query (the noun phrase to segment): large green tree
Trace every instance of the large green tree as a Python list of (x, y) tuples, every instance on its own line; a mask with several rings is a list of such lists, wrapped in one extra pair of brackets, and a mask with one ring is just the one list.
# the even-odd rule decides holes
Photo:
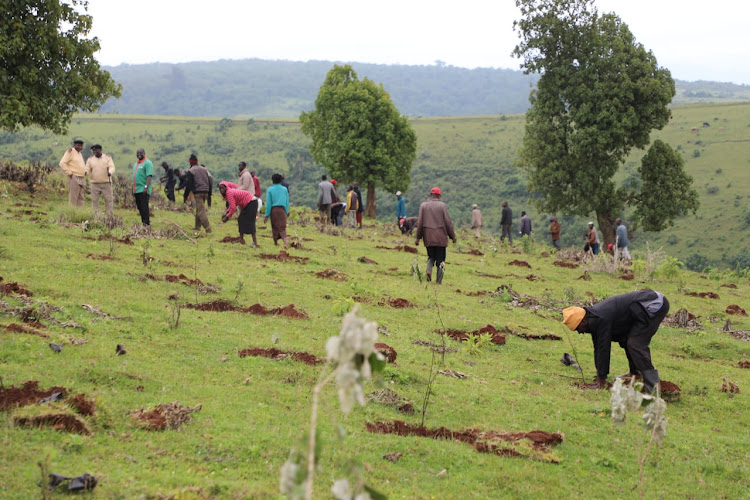
[(86, 14), (89, 2), (76, 0), (3, 0), (0, 12), (0, 128), (12, 131), (25, 126), (36, 125), (57, 133), (65, 133), (75, 111), (96, 111), (110, 96), (120, 97), (121, 88), (93, 57), (100, 47), (97, 37), (87, 38), (92, 25), (92, 17)]
[(315, 101), (315, 109), (301, 114), (300, 119), (302, 131), (312, 139), (311, 152), (315, 161), (324, 166), (331, 176), (346, 183), (355, 182), (367, 187), (366, 215), (374, 218), (376, 209), (375, 188), (380, 187), (391, 192), (406, 191), (410, 182), (410, 171), (416, 155), (416, 135), (407, 118), (399, 113), (382, 85), (378, 85), (366, 78), (360, 81), (352, 67), (335, 65), (328, 73)]
[[(649, 143), (651, 130), (663, 128), (671, 116), (668, 106), (676, 91), (670, 71), (659, 66), (654, 55), (635, 40), (627, 25), (613, 13), (599, 15), (591, 0), (515, 0), (523, 17), (513, 25), (521, 40), (514, 51), (526, 73), (540, 73), (537, 87), (530, 95), (530, 107), (527, 112), (525, 134), (520, 152), (520, 163), (530, 171), (529, 187), (540, 210), (586, 216), (594, 212), (606, 243), (614, 241), (613, 221), (627, 205), (649, 207), (635, 210), (636, 216), (647, 216), (650, 229), (661, 229), (662, 225), (654, 225), (652, 221), (661, 219), (670, 225), (673, 218), (689, 209), (696, 210), (695, 197), (676, 199), (677, 191), (673, 191), (674, 184), (662, 183), (662, 191), (649, 190), (646, 184), (638, 194), (633, 192), (633, 184), (617, 187), (613, 179), (619, 168), (633, 147), (644, 149)], [(680, 206), (681, 210), (664, 210), (665, 204), (652, 203), (654, 197), (662, 197)], [(645, 181), (650, 173), (644, 170), (640, 175)], [(643, 169), (651, 168), (655, 164), (644, 164)]]

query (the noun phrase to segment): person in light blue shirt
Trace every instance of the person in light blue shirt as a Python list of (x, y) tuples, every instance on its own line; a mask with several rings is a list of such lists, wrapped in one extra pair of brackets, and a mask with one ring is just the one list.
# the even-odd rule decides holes
[(629, 245), (627, 229), (622, 223), (621, 219), (617, 218), (615, 222), (616, 226), (616, 232), (617, 248), (620, 253), (622, 258), (630, 262), (631, 258), (628, 249), (628, 243)]
[(264, 222), (271, 218), (272, 234), (274, 245), (278, 245), (278, 240), (282, 239), (284, 244), (284, 248), (288, 248), (286, 231), (287, 217), (289, 213), (289, 194), (288, 189), (281, 184), (283, 178), (281, 174), (273, 174), (272, 179), (273, 185), (266, 190), (266, 208)]
[(396, 195), (397, 197), (396, 216), (398, 222), (401, 219), (406, 217), (406, 206), (404, 198), (402, 196), (402, 192), (397, 190)]

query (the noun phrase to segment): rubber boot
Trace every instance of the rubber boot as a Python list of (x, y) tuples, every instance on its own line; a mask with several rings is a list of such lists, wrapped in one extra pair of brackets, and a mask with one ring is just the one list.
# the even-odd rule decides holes
[(441, 264), (438, 266), (437, 273), (436, 283), (441, 285), (443, 277), (444, 273), (444, 264), (442, 261)]
[(644, 384), (644, 388), (650, 395), (654, 388), (660, 381), (657, 369), (652, 369), (650, 370), (644, 370), (642, 373)]
[(428, 282), (431, 281), (432, 277), (432, 269), (434, 264), (434, 260), (428, 258), (426, 271), (425, 272), (426, 278)]

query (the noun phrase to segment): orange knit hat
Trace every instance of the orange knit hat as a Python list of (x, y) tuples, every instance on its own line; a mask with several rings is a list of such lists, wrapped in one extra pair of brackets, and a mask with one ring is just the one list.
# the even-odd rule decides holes
[(569, 307), (563, 310), (563, 322), (570, 330), (574, 331), (579, 325), (585, 316), (586, 312), (582, 307)]

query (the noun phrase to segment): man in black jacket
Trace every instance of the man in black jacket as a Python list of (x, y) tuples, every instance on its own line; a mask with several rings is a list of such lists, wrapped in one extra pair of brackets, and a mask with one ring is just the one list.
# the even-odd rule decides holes
[(659, 381), (658, 372), (654, 368), (651, 360), (649, 344), (669, 310), (669, 302), (663, 294), (649, 289), (611, 297), (593, 306), (584, 308), (570, 307), (563, 310), (563, 323), (572, 330), (591, 334), (594, 348), (595, 363), (597, 372), (595, 382), (585, 387), (593, 389), (606, 388), (610, 365), (611, 342), (618, 342), (625, 351), (629, 364), (629, 376), (639, 374), (643, 377), (645, 389), (650, 392)]

